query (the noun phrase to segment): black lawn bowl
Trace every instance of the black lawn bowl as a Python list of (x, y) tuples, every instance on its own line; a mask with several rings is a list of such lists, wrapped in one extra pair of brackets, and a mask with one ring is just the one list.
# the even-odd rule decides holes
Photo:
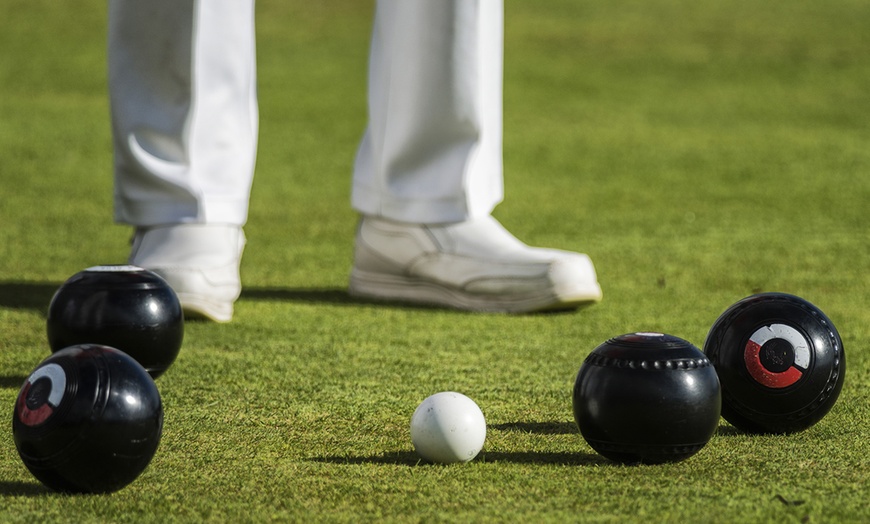
[(707, 444), (718, 427), (721, 405), (720, 385), (713, 366), (699, 349), (683, 339), (661, 333), (634, 333), (613, 338), (595, 348), (580, 367), (573, 390), (573, 408), (575, 420), (583, 437), (593, 449), (608, 459), (622, 463), (661, 463), (681, 461), (697, 453)]
[(153, 380), (142, 366), (118, 349), (97, 345), (77, 345), (56, 352), (39, 364), (26, 380), (16, 400), (13, 416), (13, 438), (20, 457), (26, 466), (37, 479), (52, 490), (73, 493), (105, 493), (119, 490), (137, 478), (151, 461), (158, 447), (162, 432), (163, 412), (161, 397)]
[(136, 359), (155, 379), (167, 370), (176, 359), (182, 344), (184, 328), (183, 312), (177, 296), (165, 280), (153, 272), (131, 265), (90, 267), (71, 277), (57, 290), (50, 303), (47, 318), (48, 345), (55, 351), (77, 344), (102, 344), (119, 349)]

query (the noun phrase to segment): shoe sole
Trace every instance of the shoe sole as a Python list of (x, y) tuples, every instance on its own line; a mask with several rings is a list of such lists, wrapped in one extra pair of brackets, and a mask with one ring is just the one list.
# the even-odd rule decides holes
[(231, 322), (233, 315), (233, 304), (216, 303), (212, 301), (203, 300), (201, 296), (182, 293), (177, 293), (180, 302), (186, 319), (202, 319), (222, 323)]
[(474, 294), (453, 288), (449, 288), (430, 281), (405, 277), (368, 272), (354, 268), (350, 275), (349, 294), (355, 297), (383, 301), (389, 301), (438, 306), (461, 310), (500, 313), (530, 313), (548, 311), (571, 310), (600, 301), (602, 297), (601, 287), (596, 284), (588, 289), (574, 291), (566, 295), (561, 295), (550, 289), (545, 292), (517, 294), (509, 297)]

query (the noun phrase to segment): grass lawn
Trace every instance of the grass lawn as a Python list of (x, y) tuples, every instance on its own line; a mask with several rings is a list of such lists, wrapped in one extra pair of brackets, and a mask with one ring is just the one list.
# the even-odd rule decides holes
[[(242, 272), (245, 290), (230, 325), (188, 322), (181, 356), (158, 383), (166, 409), (161, 448), (144, 474), (120, 493), (95, 496), (62, 496), (44, 489), (20, 463), (8, 422), (19, 386), (48, 352), (44, 324), (48, 301), (59, 283), (86, 266), (125, 261), (130, 230), (111, 223), (111, 156), (105, 66), (105, 1), (4, 0), (0, 29), (0, 403), (9, 418), (0, 427), (0, 522), (531, 521), (636, 522), (867, 522), (870, 478), (870, 218), (870, 3), (856, 0), (689, 1), (669, 0), (507, 2), (506, 13), (505, 124), (506, 199), (494, 214), (525, 242), (587, 252), (597, 265), (606, 299), (577, 313), (522, 316), (487, 315), (360, 303), (346, 294), (356, 216), (349, 208), (349, 172), (365, 119), (365, 75), (372, 2), (355, 0), (258, 0), (261, 140)], [(731, 303), (758, 291), (782, 291), (808, 298), (832, 319), (843, 338), (847, 364), (845, 387), (830, 414), (811, 429), (788, 437), (741, 434), (725, 422), (706, 448), (683, 463), (653, 466), (620, 466), (601, 458), (584, 442), (573, 423), (570, 394), (576, 372), (589, 351), (612, 336), (640, 330), (667, 332), (701, 346), (712, 323)], [(422, 398), (440, 390), (459, 390), (477, 401), (488, 419), (485, 451), (468, 465), (439, 466), (419, 463), (409, 439), (409, 418)]]

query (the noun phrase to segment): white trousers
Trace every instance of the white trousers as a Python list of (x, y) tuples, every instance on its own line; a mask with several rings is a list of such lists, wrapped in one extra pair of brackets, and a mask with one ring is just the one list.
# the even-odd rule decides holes
[[(258, 124), (255, 59), (254, 0), (110, 0), (108, 47), (109, 80), (115, 159), (115, 218), (119, 222), (142, 226), (191, 222), (245, 224), (256, 156)], [(502, 102), (503, 0), (378, 0), (370, 51), (368, 106), (369, 120), (354, 163), (352, 206), (361, 213), (400, 221), (430, 223), (453, 222), (489, 214), (502, 197)]]

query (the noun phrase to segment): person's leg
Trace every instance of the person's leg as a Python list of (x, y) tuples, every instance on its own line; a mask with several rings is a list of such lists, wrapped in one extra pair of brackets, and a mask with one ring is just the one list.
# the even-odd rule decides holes
[(489, 215), (502, 196), (502, 42), (503, 12), (501, 0), (382, 0), (377, 3), (370, 54), (368, 96), (369, 120), (354, 166), (353, 205), (360, 213), (410, 223), (437, 223), (456, 222)]
[(518, 312), (575, 307), (602, 298), (594, 268), (587, 255), (525, 246), (489, 215), (502, 197), (502, 93), (503, 5), (501, 0), (380, 0), (377, 5), (371, 48), (369, 80), (369, 122), (356, 158), (352, 199), (354, 207), (361, 214), (350, 284), (351, 293), (360, 297), (438, 304), (461, 309)]
[(112, 0), (109, 5), (108, 67), (115, 155), (116, 197), (116, 220), (138, 226), (153, 226), (182, 223), (221, 223), (241, 225), (245, 222), (256, 151), (257, 131), (257, 108), (255, 79), (253, 1), (239, 0), (151, 0), (144, 2)]
[(258, 119), (256, 92), (253, 0), (152, 0), (145, 2), (109, 1), (108, 68), (115, 157), (115, 220), (137, 227), (130, 262), (160, 273), (174, 287), (187, 311), (223, 321), (232, 318), (232, 304), (241, 290), (238, 269), (244, 238), (241, 228), (246, 220), (256, 152)]

